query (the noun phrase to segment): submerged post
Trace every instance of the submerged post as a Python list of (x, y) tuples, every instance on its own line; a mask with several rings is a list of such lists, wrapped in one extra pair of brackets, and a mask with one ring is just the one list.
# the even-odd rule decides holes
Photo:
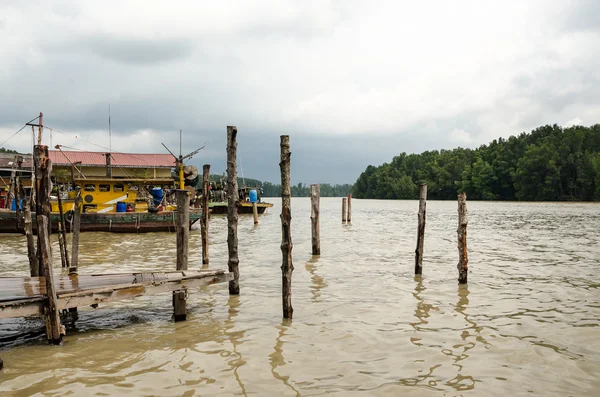
[(228, 247), (228, 271), (233, 274), (233, 279), (229, 281), (229, 293), (232, 295), (238, 295), (240, 291), (239, 280), (239, 269), (238, 246), (237, 228), (238, 224), (238, 192), (236, 164), (237, 136), (237, 128), (234, 126), (227, 126), (227, 175), (228, 219), (228, 233), (227, 237)]
[(32, 220), (31, 216), (30, 203), (29, 199), (24, 200), (24, 226), (27, 243), (29, 263), (30, 267), (30, 277), (39, 277), (39, 268), (35, 248), (35, 246), (32, 228)]
[(311, 214), (312, 248), (312, 255), (320, 255), (320, 221), (319, 217), (320, 191), (320, 185), (316, 184), (310, 184), (311, 206)]
[(176, 270), (188, 270), (188, 253), (189, 231), (189, 195), (187, 190), (180, 189), (176, 191), (176, 203), (177, 207), (176, 214), (176, 231), (177, 251)]
[(210, 165), (206, 163), (203, 167), (203, 185), (202, 208), (202, 213), (200, 221), (201, 223), (202, 252), (202, 264), (209, 264), (208, 243), (209, 212), (209, 198), (210, 192), (209, 188), (210, 182)]
[(291, 295), (292, 273), (294, 269), (292, 261), (292, 249), (293, 247), (291, 235), (291, 200), (290, 177), (290, 160), (291, 156), (289, 138), (288, 134), (280, 136), (280, 161), (281, 183), (282, 209), (281, 217), (282, 229), (282, 240), (281, 244), (282, 258), (282, 293), (283, 315), (284, 319), (292, 319), (293, 315), (293, 309), (291, 299)]
[(466, 193), (463, 192), (458, 195), (458, 227), (457, 231), (458, 237), (458, 241), (459, 261), (457, 266), (459, 275), (458, 280), (460, 284), (467, 284), (468, 268), (467, 241), (467, 218), (466, 197)]
[(352, 211), (351, 207), (352, 195), (350, 192), (347, 197), (347, 222), (350, 223), (351, 223), (351, 215)]
[(62, 205), (62, 201), (60, 192), (60, 188), (57, 195), (59, 210), (58, 230), (59, 238), (59, 244), (61, 252), (61, 261), (62, 267), (70, 268), (69, 263), (68, 252), (66, 244), (67, 244), (66, 235), (66, 227), (64, 217), (64, 213)]
[(53, 275), (53, 263), (48, 231), (48, 218), (44, 215), (37, 215), (37, 229), (40, 243), (41, 241), (40, 249), (42, 261), (42, 266), (48, 300), (45, 310), (46, 324), (46, 331), (49, 342), (53, 344), (60, 344), (62, 340), (62, 336), (59, 312), (57, 304), (57, 298)]
[(253, 211), (254, 225), (257, 225), (259, 222), (258, 213), (257, 204), (258, 203), (254, 202), (252, 204)]
[(418, 226), (417, 243), (415, 251), (415, 275), (422, 275), (422, 263), (424, 244), (424, 235), (426, 220), (426, 211), (427, 189), (427, 184), (421, 184), (420, 187), (419, 201), (418, 220)]
[(343, 197), (345, 198), (342, 198), (342, 223), (346, 223), (347, 219), (347, 197)]
[(77, 273), (78, 269), (78, 263), (79, 241), (80, 231), (81, 209), (81, 196), (76, 196), (74, 203), (74, 211), (72, 223), (72, 251), (71, 266), (69, 269), (69, 273), (72, 274)]

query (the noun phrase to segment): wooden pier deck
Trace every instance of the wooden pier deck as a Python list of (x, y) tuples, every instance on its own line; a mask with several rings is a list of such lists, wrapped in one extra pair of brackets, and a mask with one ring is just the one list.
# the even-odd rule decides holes
[[(93, 275), (79, 275), (75, 274), (55, 276), (54, 281), (57, 299), (57, 306), (59, 310), (86, 306), (118, 300), (130, 299), (139, 296), (186, 289), (226, 282), (232, 279), (232, 274), (228, 273), (223, 270), (184, 270), (167, 272), (103, 274)], [(0, 318), (35, 316), (42, 314), (48, 297), (46, 290), (46, 281), (44, 277), (0, 277)]]

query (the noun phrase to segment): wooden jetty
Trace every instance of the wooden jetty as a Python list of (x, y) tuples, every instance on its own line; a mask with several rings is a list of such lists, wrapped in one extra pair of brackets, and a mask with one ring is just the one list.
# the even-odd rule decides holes
[[(185, 270), (183, 271), (140, 273), (127, 273), (87, 275), (67, 274), (54, 277), (58, 310), (95, 305), (113, 301), (129, 299), (140, 296), (193, 288), (219, 283), (227, 282), (232, 279), (232, 275), (222, 270), (201, 270), (193, 271)], [(0, 277), (0, 318), (35, 316), (42, 314), (44, 306), (48, 300), (45, 277)]]

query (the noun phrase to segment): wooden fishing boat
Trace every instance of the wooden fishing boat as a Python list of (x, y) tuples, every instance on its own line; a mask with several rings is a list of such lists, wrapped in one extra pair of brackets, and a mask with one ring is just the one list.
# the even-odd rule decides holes
[[(76, 197), (81, 196), (81, 211), (80, 232), (95, 231), (133, 233), (174, 231), (176, 223), (176, 206), (169, 203), (170, 194), (171, 190), (167, 188), (174, 183), (171, 178), (157, 179), (82, 178), (73, 180), (68, 192), (60, 191), (56, 194), (61, 194), (62, 209), (65, 215), (67, 232), (71, 229)], [(17, 219), (16, 211), (3, 209), (0, 212), (0, 233), (24, 233), (24, 219)], [(53, 233), (58, 230), (59, 211), (58, 196), (51, 198), (52, 211), (50, 216)], [(190, 227), (200, 219), (202, 210), (190, 208), (189, 217)], [(32, 222), (35, 233), (36, 228), (35, 213), (32, 212)]]
[[(260, 188), (254, 188), (245, 187), (238, 189), (238, 196), (239, 200), (238, 205), (238, 213), (245, 214), (253, 214), (253, 202), (256, 202), (257, 212), (262, 215), (267, 209), (273, 207), (272, 203), (263, 202), (260, 193), (261, 192)], [(209, 208), (212, 214), (227, 214), (228, 202), (224, 199), (225, 195), (216, 190), (217, 191), (211, 192), (211, 201), (209, 201)]]

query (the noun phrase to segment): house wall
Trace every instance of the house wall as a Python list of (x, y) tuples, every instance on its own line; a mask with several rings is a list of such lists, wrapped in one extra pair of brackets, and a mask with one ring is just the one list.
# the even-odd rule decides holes
[[(112, 168), (112, 173), (113, 177), (118, 177), (151, 178), (169, 178), (171, 175), (171, 168), (129, 168), (114, 166)], [(95, 167), (85, 166), (78, 169), (87, 177), (106, 177), (106, 167)], [(53, 165), (52, 175), (55, 176), (60, 175), (70, 178), (71, 172), (71, 167), (57, 165)], [(77, 177), (81, 175), (75, 171)]]

